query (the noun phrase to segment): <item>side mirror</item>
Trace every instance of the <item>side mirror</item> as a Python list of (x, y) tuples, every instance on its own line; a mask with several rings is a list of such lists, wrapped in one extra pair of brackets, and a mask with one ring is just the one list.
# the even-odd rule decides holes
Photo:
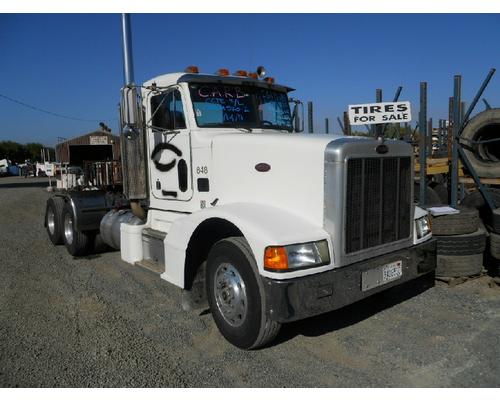
[(292, 113), (292, 116), (294, 128), (294, 132), (303, 132), (304, 130), (304, 107), (302, 101), (301, 101), (297, 99), (290, 99), (290, 102), (295, 104), (294, 105)]
[(121, 92), (120, 113), (120, 122), (123, 134), (129, 139), (134, 139), (140, 134), (141, 118), (142, 115), (140, 106), (139, 95), (136, 87), (124, 87)]

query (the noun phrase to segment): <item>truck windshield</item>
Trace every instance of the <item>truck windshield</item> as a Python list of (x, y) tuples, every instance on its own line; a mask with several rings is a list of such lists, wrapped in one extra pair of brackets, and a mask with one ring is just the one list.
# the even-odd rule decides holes
[(217, 83), (191, 83), (189, 87), (197, 124), (200, 127), (237, 127), (288, 130), (293, 131), (292, 120), (287, 94), (281, 91), (261, 87), (241, 85), (229, 85)]

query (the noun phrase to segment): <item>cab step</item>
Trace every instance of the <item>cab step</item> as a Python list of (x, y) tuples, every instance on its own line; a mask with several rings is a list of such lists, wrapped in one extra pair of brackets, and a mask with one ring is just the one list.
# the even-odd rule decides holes
[(149, 228), (145, 228), (142, 233), (143, 260), (137, 263), (140, 266), (150, 270), (156, 273), (163, 273), (165, 270), (165, 259), (164, 240), (166, 236), (165, 232), (160, 231)]
[(141, 268), (158, 276), (162, 274), (165, 271), (165, 267), (151, 260), (143, 260), (135, 263), (136, 266)]
[(144, 236), (159, 240), (163, 242), (166, 236), (166, 232), (164, 232), (150, 228), (146, 228), (142, 230), (142, 234), (143, 238)]

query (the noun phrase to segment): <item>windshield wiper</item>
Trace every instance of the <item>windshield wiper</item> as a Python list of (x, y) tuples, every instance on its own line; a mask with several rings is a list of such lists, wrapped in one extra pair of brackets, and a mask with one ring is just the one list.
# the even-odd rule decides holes
[(235, 126), (235, 128), (245, 132), (249, 132), (249, 133), (253, 132), (252, 128), (248, 127), (239, 126)]

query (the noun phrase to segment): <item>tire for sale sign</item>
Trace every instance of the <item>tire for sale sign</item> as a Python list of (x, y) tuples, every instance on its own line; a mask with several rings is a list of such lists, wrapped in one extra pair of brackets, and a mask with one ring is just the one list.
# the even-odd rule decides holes
[(364, 125), (392, 123), (402, 123), (411, 121), (411, 109), (409, 100), (402, 102), (388, 102), (364, 104), (349, 105), (348, 114), (349, 112), (349, 120), (351, 125)]

